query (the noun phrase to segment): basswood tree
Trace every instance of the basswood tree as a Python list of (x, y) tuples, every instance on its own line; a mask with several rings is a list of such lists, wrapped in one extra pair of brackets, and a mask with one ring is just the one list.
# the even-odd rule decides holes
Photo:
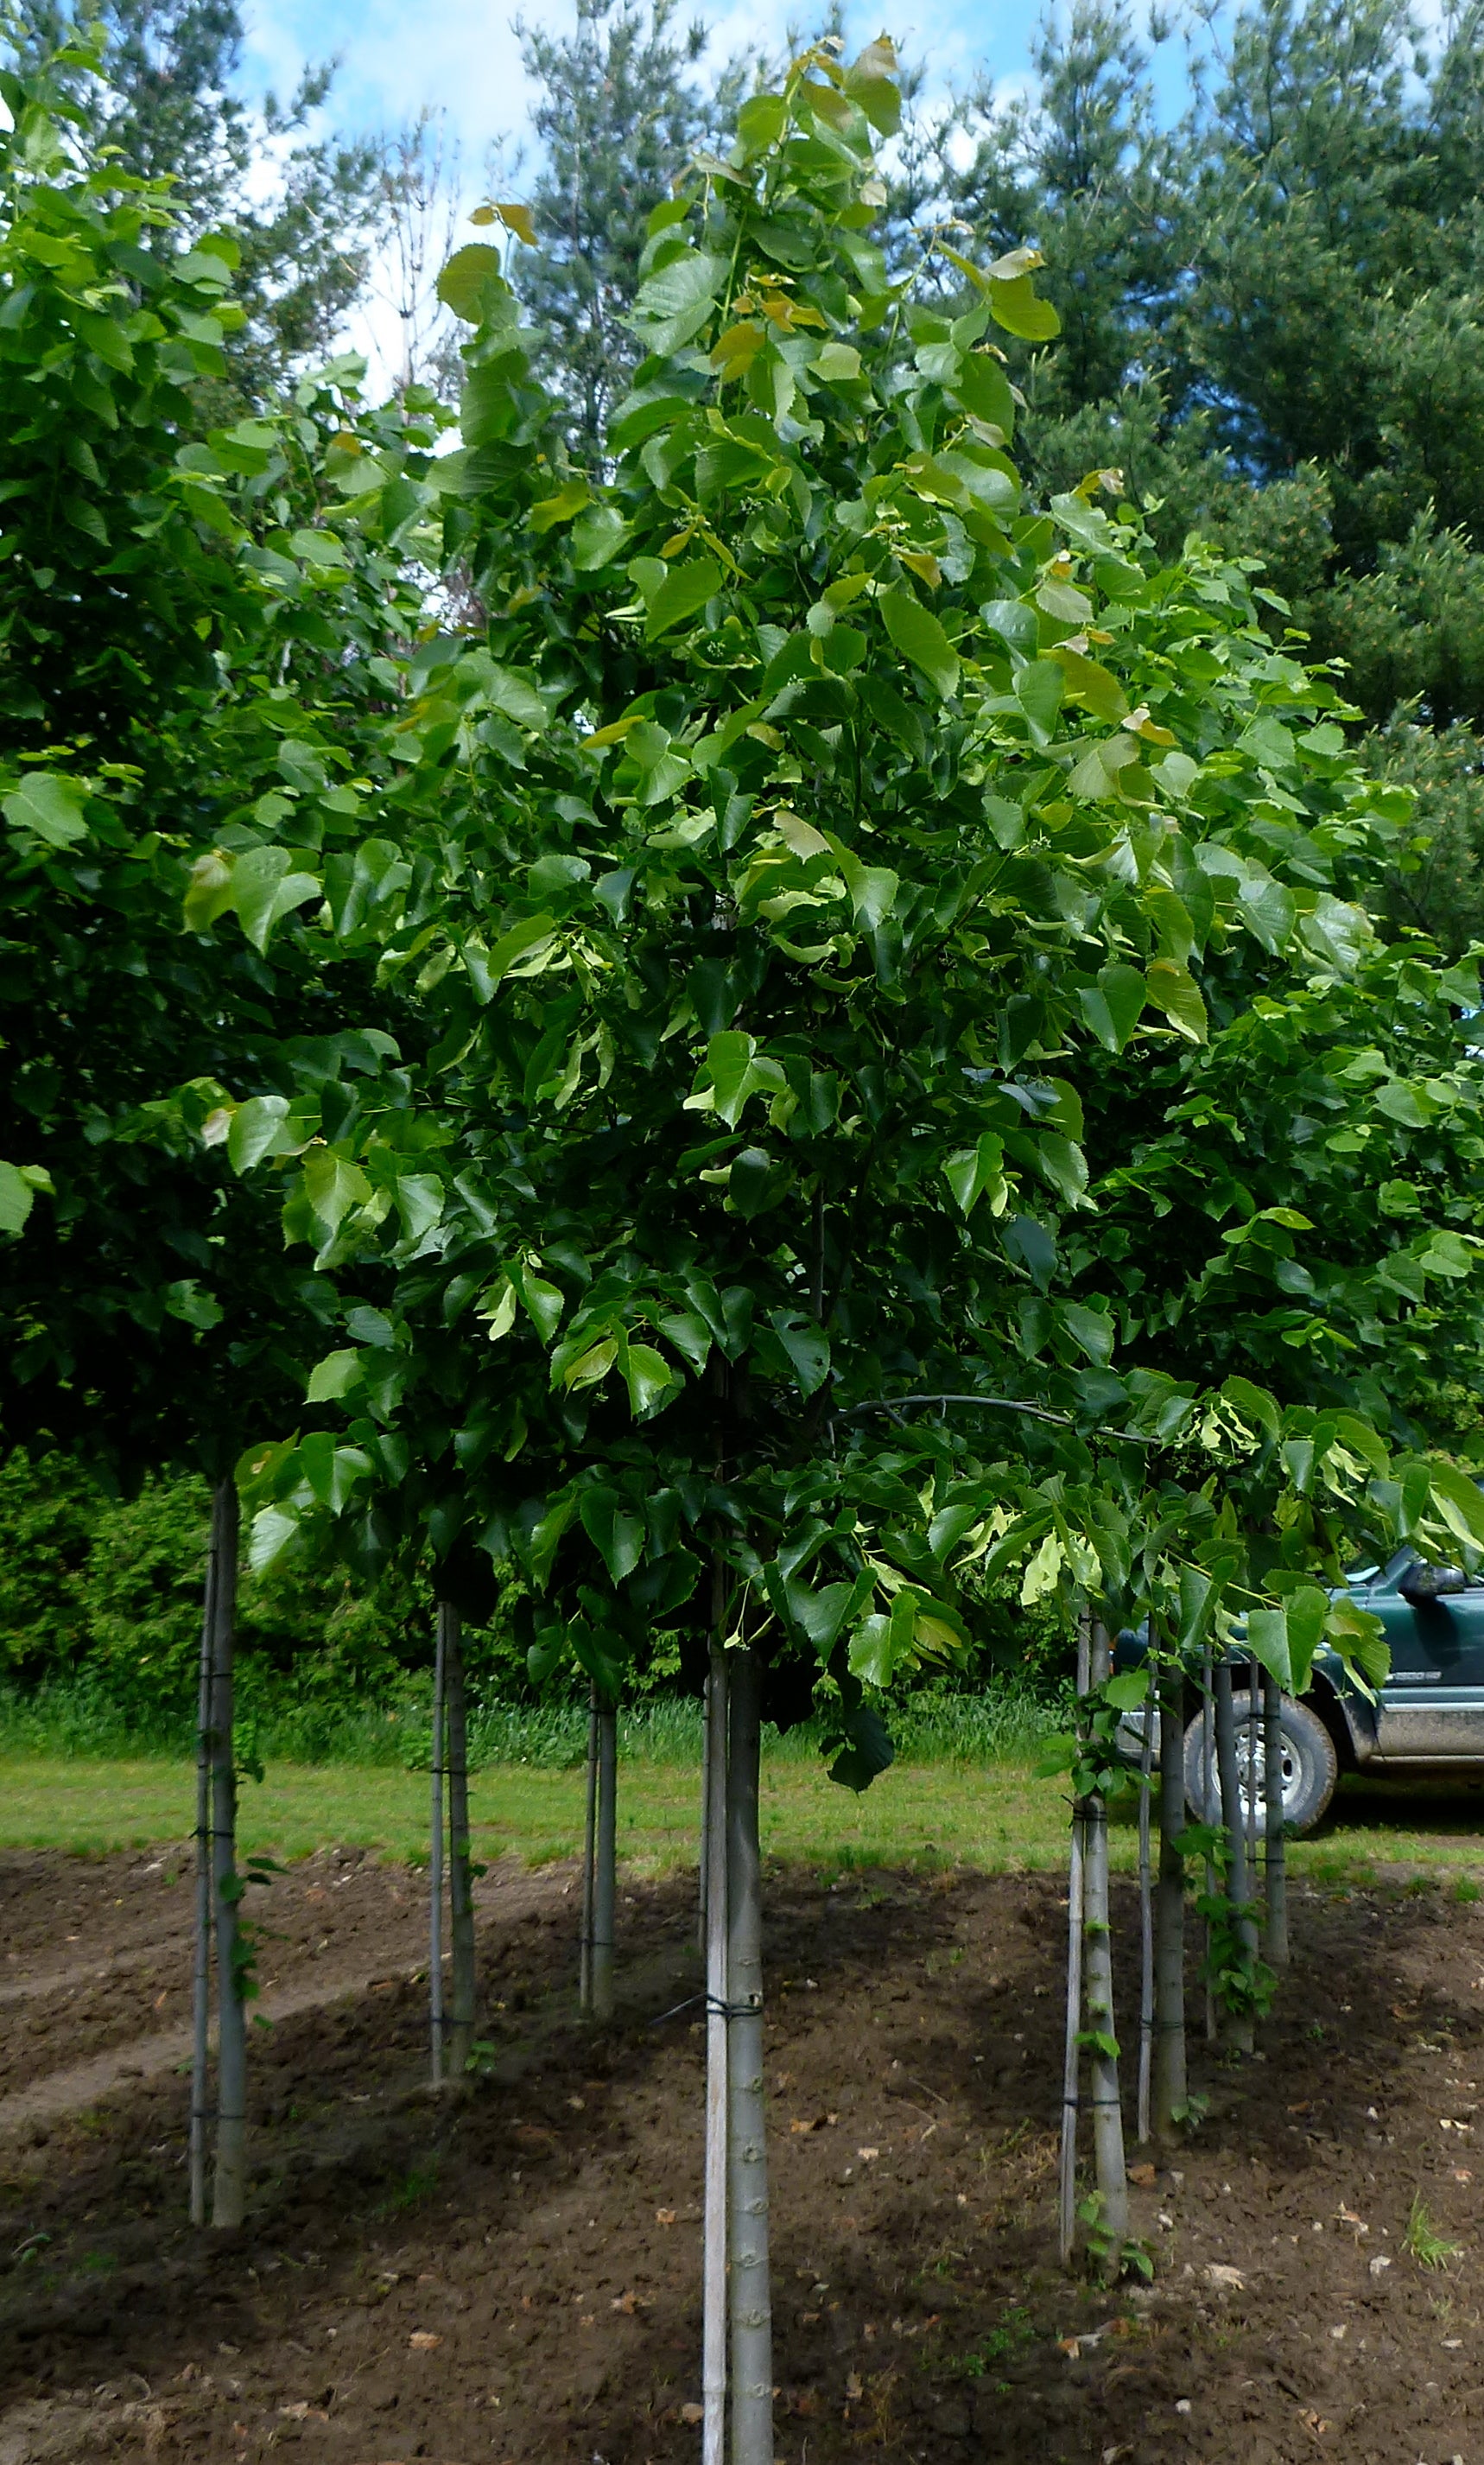
[[(232, 1472), (249, 1416), (286, 1406), (315, 1350), (318, 1288), (283, 1255), (271, 1207), (198, 1140), (219, 1074), (293, 1093), (378, 1060), (393, 1047), (386, 1029), (359, 1033), (366, 972), (324, 970), (321, 951), (281, 930), (271, 973), (261, 956), (270, 927), (320, 886), (289, 855), (297, 837), (322, 853), (355, 819), (377, 765), (394, 648), (421, 611), (402, 544), (432, 499), (415, 479), (436, 438), (430, 404), (365, 420), (348, 369), (305, 383), (281, 414), (196, 434), (200, 383), (221, 377), (234, 245), (223, 236), (184, 247), (165, 190), (122, 172), (68, 99), (99, 74), (99, 55), (81, 45), (34, 80), (5, 79), (14, 129), (0, 141), (0, 239), (4, 669), (0, 680), (0, 1009), (9, 1061), (0, 1118), (0, 1310), (10, 1371), (0, 1430), (6, 1445), (76, 1447), (131, 1484), (165, 1462), (198, 1466), (216, 1488), (201, 1738), (215, 1765), (215, 1892), (223, 2008), (216, 2220), (239, 2222), (243, 2188), (242, 2020), (249, 1962), (233, 1852), (233, 1757), (229, 1697), (238, 1510)], [(235, 908), (245, 934), (229, 953), (179, 929), (183, 841), (206, 825), (219, 847), (196, 899)]]
[[(1322, 689), (1272, 655), (1237, 610), (1214, 569), (1148, 570), (1135, 522), (1096, 511), (1101, 477), (1028, 515), (1008, 449), (1017, 408), (993, 334), (1047, 335), (1029, 255), (956, 267), (975, 303), (954, 318), (892, 278), (869, 231), (882, 197), (870, 140), (897, 115), (890, 50), (876, 44), (846, 72), (826, 46), (741, 110), (734, 146), (653, 216), (634, 326), (646, 355), (610, 427), (611, 482), (574, 468), (493, 248), (455, 256), (444, 293), (470, 323), (461, 454), (441, 460), (446, 553), (471, 575), (486, 622), (417, 653), (387, 827), (354, 860), (376, 903), (329, 896), (299, 926), (377, 953), (384, 984), (416, 973), (426, 1039), (343, 1111), (222, 1105), (240, 1161), (299, 1154), (283, 1219), (340, 1294), (345, 1331), (308, 1390), (330, 1425), (255, 1450), (249, 1470), (262, 1552), (325, 1507), (359, 1517), (364, 1537), (422, 1527), (438, 1558), (513, 1558), (537, 1596), (536, 1671), (568, 1651), (609, 1690), (638, 1626), (709, 1633), (733, 1682), (728, 1908), (733, 2178), (733, 2406), (737, 2458), (770, 2456), (761, 2138), (756, 1803), (758, 1691), (786, 1678), (823, 1706), (836, 1777), (860, 1786), (887, 1758), (879, 1691), (963, 1638), (955, 1568), (1033, 1538), (1042, 1589), (1065, 1581), (1112, 1609), (1144, 1539), (1097, 1469), (1184, 1443), (1195, 1463), (1255, 1443), (1232, 1398), (1207, 1408), (1160, 1367), (1110, 1376), (1107, 1313), (1052, 1289), (1063, 1250), (1081, 1264), (1086, 1183), (1079, 1088), (1130, 1041), (1199, 1043), (1208, 1016), (1190, 961), (1275, 931), (1256, 865), (1200, 861), (1212, 812), (1263, 796), (1264, 727), (1309, 720)], [(1329, 951), (1344, 901), (1320, 890), (1290, 901), (1305, 952)]]

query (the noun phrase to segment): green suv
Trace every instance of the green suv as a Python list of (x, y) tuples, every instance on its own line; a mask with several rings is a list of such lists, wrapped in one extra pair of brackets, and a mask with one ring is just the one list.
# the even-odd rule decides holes
[[(1390, 1672), (1373, 1703), (1354, 1687), (1334, 1653), (1321, 1650), (1303, 1698), (1282, 1699), (1284, 1810), (1288, 1826), (1306, 1831), (1324, 1815), (1342, 1769), (1404, 1775), (1459, 1765), (1484, 1769), (1484, 1575), (1471, 1578), (1462, 1568), (1424, 1565), (1410, 1549), (1403, 1549), (1383, 1567), (1362, 1568), (1348, 1580), (1347, 1592), (1381, 1620), (1390, 1654)], [(1187, 1799), (1197, 1819), (1215, 1820), (1220, 1809), (1213, 1744), (1197, 1688), (1187, 1695), (1185, 1761)], [(1243, 1802), (1253, 1792), (1260, 1824), (1263, 1801), (1259, 1709), (1238, 1641), (1232, 1649)], [(1153, 1751), (1158, 1754), (1158, 1714), (1131, 1713), (1120, 1726), (1120, 1743), (1132, 1759), (1141, 1753), (1146, 1717), (1154, 1725)], [(1135, 1666), (1146, 1648), (1144, 1636), (1120, 1635), (1119, 1664)]]

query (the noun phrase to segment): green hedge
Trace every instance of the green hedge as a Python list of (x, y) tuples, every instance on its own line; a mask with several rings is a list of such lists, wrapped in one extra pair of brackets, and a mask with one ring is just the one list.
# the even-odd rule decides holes
[[(193, 1736), (209, 1492), (199, 1477), (151, 1478), (129, 1499), (111, 1495), (95, 1476), (57, 1455), (34, 1461), (15, 1454), (0, 1465), (0, 1749), (104, 1754), (188, 1751)], [(399, 1571), (366, 1588), (326, 1557), (240, 1578), (237, 1695), (245, 1757), (406, 1764), (427, 1760), (432, 1630), (432, 1586)], [(902, 1750), (934, 1755), (1004, 1753), (1037, 1733), (1063, 1689), (1065, 1650), (1051, 1616), (997, 1596), (976, 1606), (980, 1648), (971, 1668), (930, 1684), (891, 1716)], [(538, 1694), (526, 1680), (523, 1651), (499, 1624), (466, 1637), (472, 1699), (471, 1747), (477, 1759), (565, 1764), (582, 1753), (586, 1727), (580, 1678), (564, 1669)], [(635, 1677), (634, 1746), (658, 1752), (661, 1735), (698, 1718), (694, 1706), (676, 1700), (679, 1656), (673, 1637), (665, 1634)]]

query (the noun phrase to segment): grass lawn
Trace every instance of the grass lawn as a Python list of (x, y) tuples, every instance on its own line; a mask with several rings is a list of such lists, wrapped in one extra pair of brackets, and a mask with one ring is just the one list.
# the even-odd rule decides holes
[[(1058, 1868), (1067, 1853), (1063, 1784), (1035, 1778), (1025, 1763), (898, 1763), (859, 1800), (829, 1782), (820, 1764), (784, 1749), (764, 1761), (763, 1834), (768, 1855), (821, 1866), (965, 1864), (987, 1870)], [(172, 1762), (0, 1758), (0, 1849), (57, 1849), (94, 1854), (185, 1840), (193, 1821), (194, 1771)], [(332, 1844), (367, 1847), (397, 1860), (424, 1855), (429, 1813), (427, 1775), (377, 1766), (271, 1765), (263, 1783), (242, 1785), (242, 1848), (292, 1858)], [(1345, 1781), (1322, 1833), (1290, 1847), (1293, 1870), (1321, 1880), (1362, 1879), (1368, 1868), (1398, 1865), (1484, 1874), (1484, 1785)], [(470, 1778), (476, 1854), (486, 1859), (511, 1853), (533, 1864), (577, 1854), (583, 1831), (582, 1772), (496, 1764)], [(694, 1863), (698, 1815), (698, 1778), (692, 1765), (634, 1755), (619, 1767), (619, 1854), (647, 1874)], [(1116, 1866), (1132, 1867), (1136, 1849), (1132, 1815), (1116, 1813), (1111, 1849)]]

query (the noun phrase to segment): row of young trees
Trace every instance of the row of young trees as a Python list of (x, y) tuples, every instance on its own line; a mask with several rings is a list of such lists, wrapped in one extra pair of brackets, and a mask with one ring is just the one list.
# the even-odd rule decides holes
[[(243, 2213), (241, 1877), (234, 1862), (231, 1600), (239, 1483), (260, 1563), (330, 1519), (353, 1558), (426, 1566), (437, 1612), (454, 1820), (454, 2064), (474, 2029), (467, 1807), (459, 1808), (458, 1626), (513, 1566), (532, 1597), (532, 1672), (573, 1659), (594, 1690), (609, 1847), (613, 1783), (602, 1728), (638, 1638), (668, 1629), (707, 1674), (707, 2453), (753, 2465), (771, 2458), (757, 1757), (764, 1716), (814, 1704), (836, 1779), (863, 1788), (889, 1761), (892, 1692), (964, 1649), (967, 1581), (1009, 1573), (1090, 1630), (1083, 1730), (1071, 1752), (1082, 1830), (1088, 2010), (1074, 2012), (1072, 2058), (1095, 2063), (1100, 2243), (1119, 2244), (1120, 2126), (1099, 1809), (1129, 1679), (1108, 1674), (1105, 1636), (1149, 1618), (1165, 1703), (1244, 1618), (1246, 1648), (1283, 1689), (1301, 1691), (1320, 1638), (1375, 1677), (1375, 1624), (1331, 1588), (1366, 1542), (1399, 1536), (1438, 1553), (1484, 1544), (1480, 1496), (1441, 1452), (1478, 1384), (1480, 1076), (1467, 1038), (1477, 976), (1371, 917), (1415, 816), (1362, 762), (1339, 678), (1266, 630), (1250, 567), (1192, 539), (1173, 560), (1114, 469), (1042, 497), (1013, 456), (1029, 368), (1056, 329), (1028, 249), (981, 261), (948, 219), (905, 275), (875, 235), (886, 194), (872, 147), (899, 124), (895, 58), (882, 41), (846, 69), (832, 44), (806, 51), (649, 218), (632, 324), (638, 358), (597, 466), (578, 453), (506, 265), (524, 213), (495, 206), (441, 282), (467, 333), (457, 450), (431, 395), (368, 411), (347, 367), (303, 380), (284, 405), (202, 434), (197, 404), (233, 319), (229, 239), (178, 246), (164, 192), (94, 157), (65, 113), (91, 51), (13, 83), (0, 237), (5, 456), (5, 1033), (13, 1050), (0, 1309), (16, 1347), (7, 1440), (66, 1440), (136, 1462), (193, 1455), (218, 1484), (201, 1708), (221, 2004), (215, 2220)], [(1172, 1774), (1163, 1775), (1156, 2124), (1178, 2123), (1185, 1844)], [(1261, 1991), (1241, 1910), (1211, 1918), (1229, 2002)], [(587, 1922), (593, 2004), (607, 1996), (601, 1857)]]

